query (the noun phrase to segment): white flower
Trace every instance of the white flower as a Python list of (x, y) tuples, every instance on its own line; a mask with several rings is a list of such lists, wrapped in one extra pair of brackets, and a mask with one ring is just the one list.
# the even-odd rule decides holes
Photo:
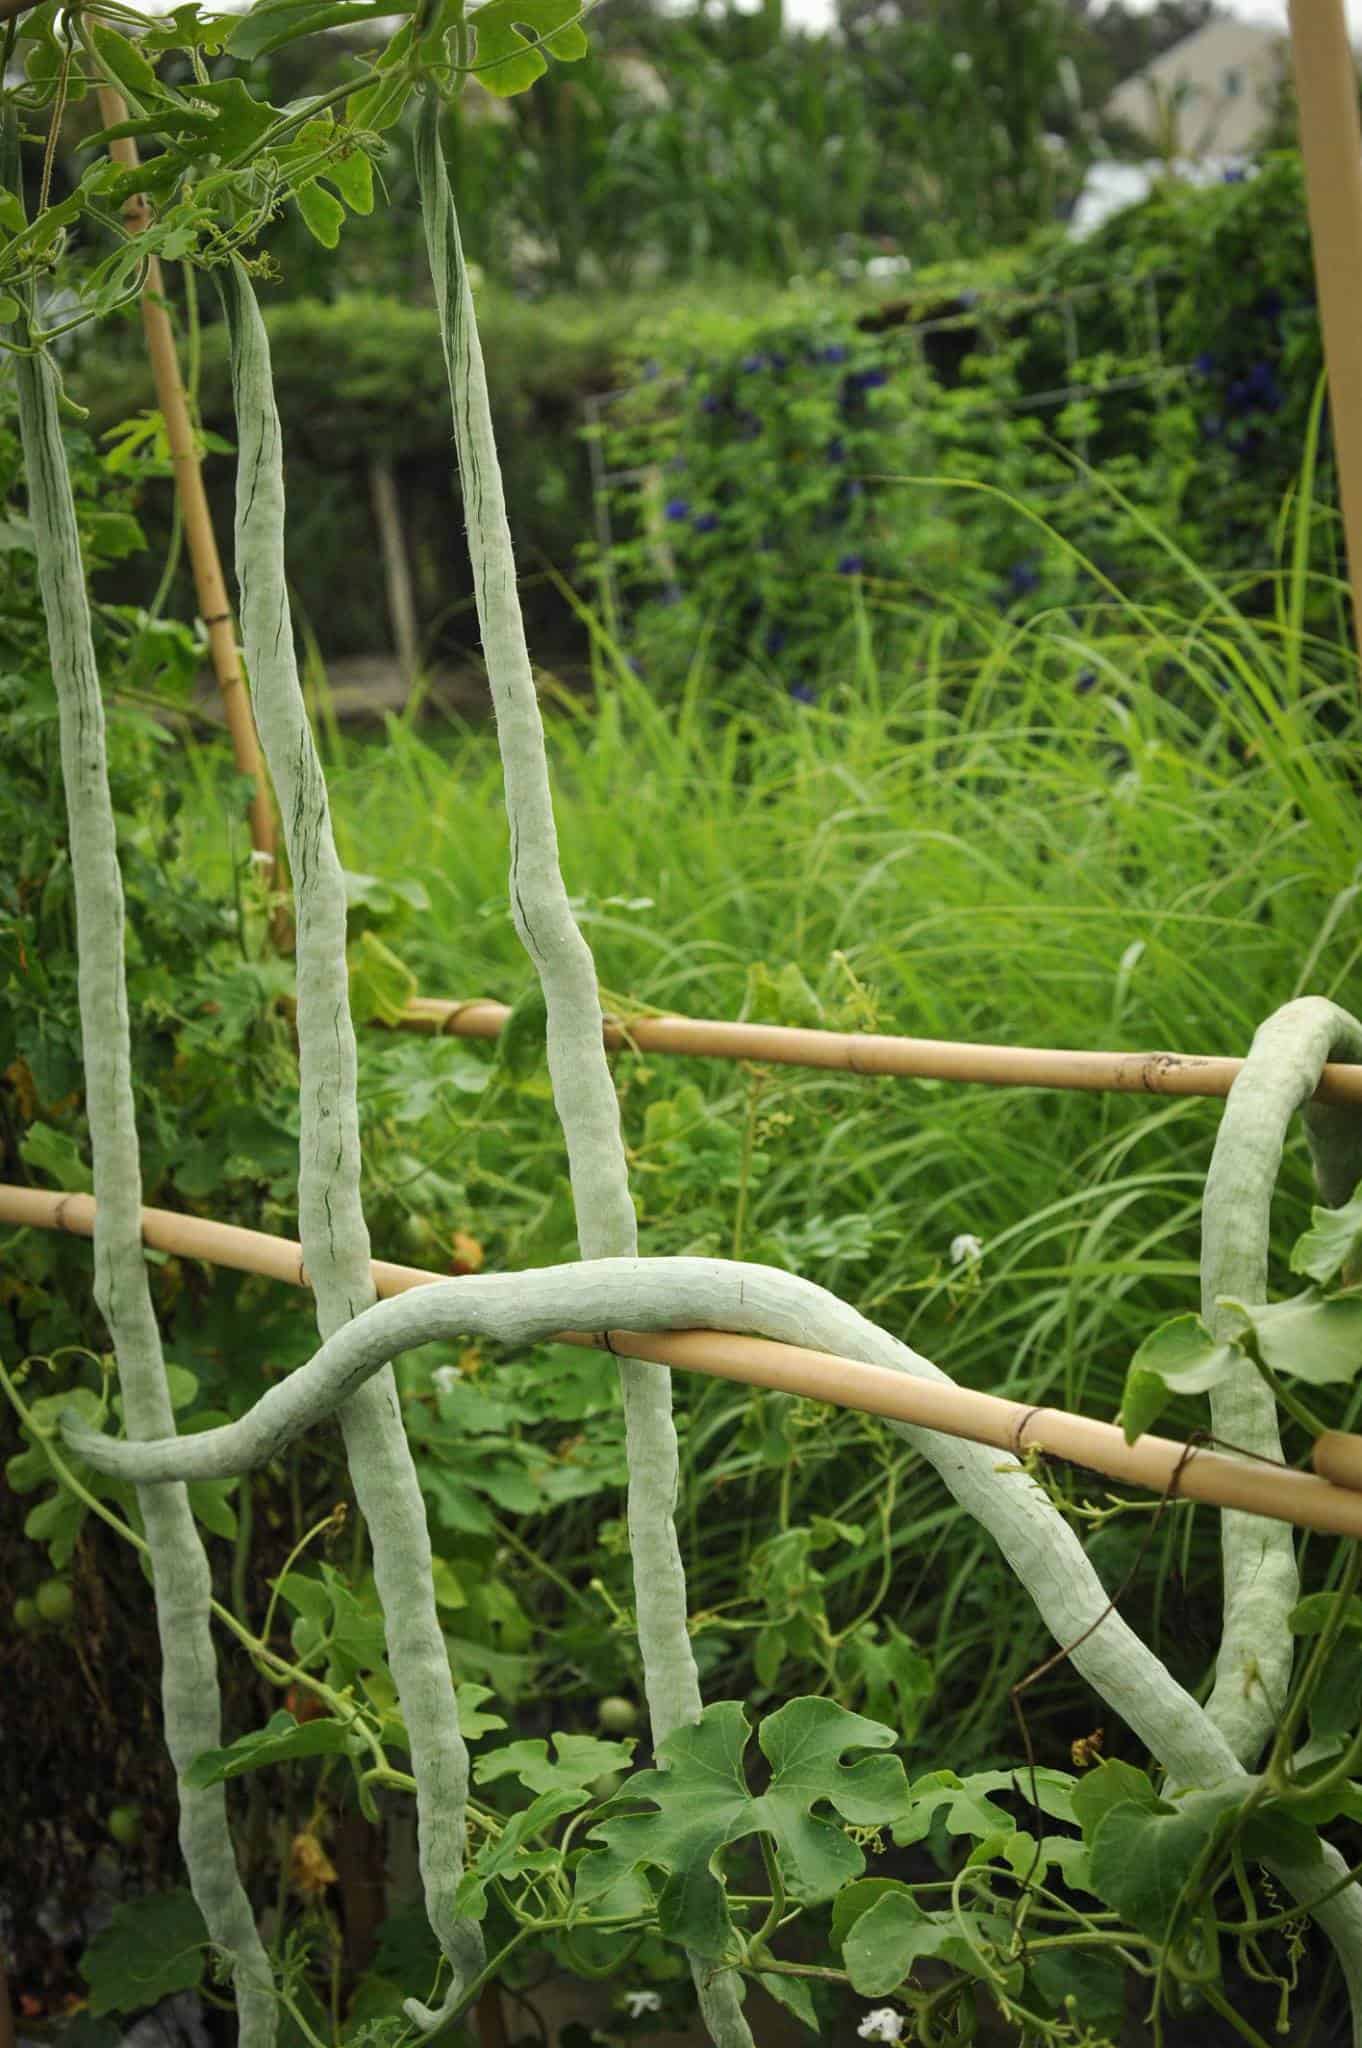
[(624, 1993), (623, 2002), (629, 2019), (638, 2019), (646, 2014), (660, 2012), (662, 2005), (661, 1995), (656, 1992), (649, 1990), (635, 1990)]
[(449, 1393), (464, 1376), (459, 1367), (452, 1365), (445, 1365), (437, 1368), (432, 1372), (432, 1383), (439, 1393)]
[(891, 2008), (881, 2008), (867, 2014), (857, 2030), (858, 2037), (867, 2041), (883, 2043), (898, 2043), (903, 2037), (904, 2019)]
[(953, 1237), (949, 1249), (949, 1257), (952, 1265), (959, 1265), (967, 1261), (977, 1260), (981, 1257), (983, 1249), (982, 1241), (977, 1235), (965, 1233)]

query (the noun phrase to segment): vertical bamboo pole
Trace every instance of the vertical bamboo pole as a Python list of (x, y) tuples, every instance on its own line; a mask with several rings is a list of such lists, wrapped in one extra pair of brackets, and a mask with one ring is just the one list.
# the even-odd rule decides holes
[(415, 687), (420, 662), (420, 644), (409, 559), (395, 480), (389, 461), (375, 457), (370, 466), (371, 495), (382, 552), (390, 621), (399, 667), (408, 692)]
[(1359, 120), (1357, 75), (1342, 0), (1288, 0), (1300, 143), (1305, 172), (1308, 210), (1353, 611), (1354, 644), (1362, 645), (1362, 124)]
[[(252, 849), (268, 857), (273, 872), (276, 861), (276, 829), (273, 807), (264, 773), (216, 540), (207, 503), (157, 256), (149, 256), (147, 278), (141, 301), (143, 321), (159, 408), (165, 423), (200, 613), (209, 636), (210, 651), (238, 772), (253, 779), (255, 790), (250, 809)], [(126, 120), (127, 106), (115, 88), (99, 88), (100, 113), (106, 127)], [(133, 233), (144, 230), (151, 219), (144, 197), (135, 194), (124, 206), (124, 220)], [(110, 155), (122, 165), (135, 170), (140, 162), (135, 139), (126, 136), (110, 143)]]

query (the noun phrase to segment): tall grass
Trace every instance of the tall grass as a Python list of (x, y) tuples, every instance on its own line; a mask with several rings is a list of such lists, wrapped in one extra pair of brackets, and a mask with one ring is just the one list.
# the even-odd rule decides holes
[[(797, 964), (832, 1023), (980, 1041), (1242, 1053), (1262, 1016), (1307, 989), (1349, 1005), (1359, 957), (1358, 706), (1338, 651), (1303, 641), (1296, 612), (1253, 623), (1211, 589), (1198, 616), (1175, 618), (1113, 605), (1082, 629), (1066, 614), (1018, 630), (995, 619), (924, 625), (900, 674), (881, 674), (869, 630), (812, 706), (782, 696), (731, 714), (700, 654), (681, 702), (660, 708), (602, 634), (591, 704), (557, 693), (550, 728), (563, 859), (609, 991), (661, 1007), (726, 1018), (763, 999), (750, 967)], [(1199, 1199), (1219, 1112), (1214, 1104), (858, 1078), (621, 1054), (616, 1064), (648, 1251), (714, 1250), (790, 1264), (836, 1290), (970, 1384), (1111, 1417), (1131, 1350), (1158, 1318), (1195, 1306)], [(750, 1691), (757, 1548), (776, 1531), (826, 1516), (867, 1529), (865, 1544), (832, 1541), (817, 1555), (829, 1611), (840, 1626), (875, 1597), (882, 1503), (894, 1570), (882, 1611), (929, 1651), (938, 1671), (935, 1717), (957, 1762), (1011, 1744), (1005, 1690), (1040, 1653), (1040, 1641), (984, 1542), (950, 1510), (933, 1478), (862, 1418), (806, 1414), (773, 1397), (698, 1382), (682, 1387), (684, 1514), (710, 1692)], [(428, 994), (516, 996), (525, 977), (503, 902), (507, 834), (491, 733), (391, 721), (381, 744), (332, 737), (331, 785), (345, 865), (426, 885), (432, 911), (393, 939)], [(493, 1262), (514, 1267), (572, 1255), (564, 1177), (548, 1097), (530, 1090), (450, 1101), (437, 1169), (468, 1201)], [(1198, 1683), (1217, 1624), (1211, 1515), (1182, 1506), (1165, 1514), (1128, 1607), (1181, 1676)], [(515, 1557), (542, 1615), (610, 1567), (611, 1534), (598, 1500), (567, 1504), (522, 1530)], [(1058, 1675), (1029, 1714), (1059, 1754), (1092, 1724), (1077, 1682)], [(1305, 1222), (1311, 1188), (1302, 1144), (1291, 1142), (1278, 1206), (1279, 1250)], [(1150, 1517), (1138, 1511), (1092, 1535), (1113, 1585), (1138, 1554)], [(661, 1105), (690, 1085), (681, 1138), (667, 1132)], [(386, 1126), (373, 1127), (367, 1165), (382, 1193)], [(204, 824), (201, 860), (226, 864), (227, 839)], [(970, 1232), (983, 1257), (951, 1265), (951, 1240)], [(1173, 1426), (1202, 1422), (1189, 1403)]]

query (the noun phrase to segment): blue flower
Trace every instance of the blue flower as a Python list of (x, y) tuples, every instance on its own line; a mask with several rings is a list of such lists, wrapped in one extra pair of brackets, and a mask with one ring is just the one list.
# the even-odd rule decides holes
[(769, 360), (769, 366), (775, 373), (783, 372), (788, 366), (788, 358), (781, 353), (773, 353)]
[(1209, 376), (1214, 370), (1216, 366), (1216, 357), (1211, 353), (1203, 350), (1194, 360), (1193, 368), (1200, 376)]
[(722, 410), (722, 401), (712, 393), (706, 393), (701, 399), (701, 409), (708, 414), (714, 414)]
[(804, 679), (800, 679), (788, 685), (788, 695), (794, 701), (805, 704), (812, 704), (816, 702), (817, 692), (814, 686), (808, 681)]
[(889, 370), (884, 366), (880, 365), (868, 369), (860, 373), (861, 388), (868, 390), (884, 386), (889, 380)]
[(1234, 167), (1225, 171), (1222, 176), (1222, 182), (1227, 185), (1241, 183), (1245, 181), (1246, 174), (1244, 169), (1240, 167)]
[(788, 635), (786, 629), (782, 626), (777, 625), (770, 628), (767, 632), (764, 639), (764, 648), (766, 653), (773, 656), (779, 653), (787, 643)]
[(1098, 680), (1097, 672), (1091, 668), (1085, 668), (1080, 671), (1075, 683), (1075, 690), (1082, 695), (1088, 693), (1097, 686)]
[(679, 523), (685, 521), (690, 515), (690, 507), (687, 499), (676, 497), (668, 501), (665, 508), (665, 516), (670, 522)]
[(770, 367), (768, 358), (760, 354), (754, 354), (744, 358), (740, 366), (743, 373), (759, 373)]
[(1203, 438), (1214, 440), (1219, 438), (1223, 431), (1223, 423), (1219, 417), (1212, 415), (1203, 416), (1200, 424)]
[(695, 517), (692, 523), (694, 530), (698, 533), (707, 533), (716, 530), (719, 524), (718, 515), (713, 512), (705, 512)]
[(1014, 596), (1020, 597), (1035, 589), (1040, 581), (1039, 571), (1030, 560), (1013, 564), (1009, 571), (1009, 585)]
[(825, 365), (835, 365), (847, 362), (849, 351), (845, 344), (829, 344), (816, 353), (814, 360)]
[(824, 459), (829, 462), (836, 463), (843, 461), (846, 455), (845, 445), (841, 437), (836, 437), (825, 446)]
[(846, 576), (858, 575), (865, 571), (865, 560), (860, 554), (850, 553), (841, 557), (837, 565), (837, 573)]

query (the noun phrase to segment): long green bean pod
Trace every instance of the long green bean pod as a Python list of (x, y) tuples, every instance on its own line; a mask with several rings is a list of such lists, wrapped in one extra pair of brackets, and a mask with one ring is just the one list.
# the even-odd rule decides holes
[[(378, 1303), (330, 1337), (310, 1362), (264, 1394), (247, 1415), (227, 1427), (157, 1444), (118, 1445), (69, 1418), (63, 1426), (72, 1450), (102, 1470), (140, 1479), (222, 1475), (266, 1463), (303, 1430), (351, 1397), (360, 1378), (419, 1344), (472, 1335), (522, 1347), (562, 1330), (713, 1328), (756, 1334), (936, 1380), (947, 1375), (831, 1294), (801, 1278), (764, 1266), (693, 1258), (613, 1259), (504, 1275), (478, 1275), (422, 1287)], [(889, 1426), (933, 1464), (957, 1502), (989, 1530), (1057, 1642), (1074, 1645), (1071, 1662), (1180, 1785), (1210, 1786), (1244, 1773), (1224, 1735), (1117, 1614), (1073, 1530), (1017, 1462), (994, 1449), (905, 1424)], [(1352, 2000), (1356, 2043), (1362, 2044), (1362, 1898), (1353, 1886), (1319, 1907), (1316, 1916), (1338, 1949)], [(1342, 1858), (1326, 1846), (1323, 1863), (1276, 1867), (1283, 1884), (1307, 1907), (1343, 1872)]]
[[(1254, 1305), (1267, 1301), (1271, 1202), (1291, 1117), (1307, 1103), (1306, 1123), (1322, 1197), (1331, 1206), (1347, 1200), (1362, 1175), (1362, 1116), (1344, 1107), (1309, 1103), (1326, 1061), (1362, 1062), (1362, 1024), (1323, 998), (1304, 998), (1285, 1005), (1262, 1024), (1228, 1098), (1205, 1184), (1202, 1239), (1202, 1314), (1215, 1335), (1231, 1333), (1235, 1312), (1216, 1306), (1222, 1296)], [(1299, 1594), (1294, 1538), (1291, 1528), (1251, 1514), (1227, 1510), (1222, 1517), (1224, 1628), (1207, 1713), (1241, 1761), (1252, 1766), (1281, 1717), (1291, 1680), (1293, 1642), (1286, 1619)], [(1280, 1463), (1282, 1452), (1276, 1400), (1265, 1382), (1247, 1362), (1233, 1380), (1211, 1391), (1212, 1432), (1228, 1447)]]
[[(78, 995), (95, 1194), (94, 1292), (115, 1352), (128, 1432), (133, 1439), (164, 1438), (175, 1428), (141, 1240), (141, 1171), (134, 1105), (124, 954), (124, 904), (107, 770), (104, 716), (66, 456), (60, 429), (55, 371), (43, 355), (16, 355), (19, 415), (40, 581), (57, 699), (78, 940)], [(221, 1741), (221, 1707), (210, 1621), (211, 1578), (208, 1562), (183, 1486), (139, 1488), (139, 1500), (150, 1554), (161, 1655), (163, 1731), (179, 1782), (179, 1840), (193, 1892), (211, 1938), (231, 1966), (244, 2048), (271, 2048), (277, 2029), (273, 1974), (237, 1869), (221, 1785), (199, 1791), (184, 1782), (193, 1759)]]
[[(628, 1256), (638, 1240), (614, 1088), (603, 1047), (600, 999), (592, 953), (572, 914), (560, 868), (543, 732), (524, 630), (480, 343), (452, 194), (439, 141), (439, 99), (432, 89), (424, 97), (416, 132), (418, 184), (448, 373), (477, 609), (501, 752), (510, 835), (510, 895), (515, 927), (537, 971), (546, 1001), (548, 1065), (567, 1153), (582, 1258)], [(686, 1584), (673, 1520), (679, 1480), (669, 1372), (654, 1363), (619, 1359), (628, 1461), (628, 1518), (640, 1649), (654, 1743), (701, 1714), (701, 1696), (687, 1623)], [(691, 1961), (705, 2021), (718, 2048), (751, 2048), (751, 2037), (740, 2011), (741, 1979)]]
[[(284, 573), (284, 502), (281, 439), (265, 328), (245, 270), (236, 262), (223, 274), (239, 444), (236, 551), (244, 649), (262, 747), (276, 789), (296, 895), (297, 1026), (300, 1066), (300, 1236), (323, 1339), (331, 1336), (374, 1301), (369, 1240), (361, 1206), (356, 1046), (348, 999), (345, 888), (333, 835), (325, 785), (299, 683)], [(445, 2003), (437, 2010), (407, 2000), (408, 2017), (426, 2029), (444, 2022), (484, 1963), (480, 1930), (453, 1909), (464, 1857), (469, 1758), (460, 1731), (449, 1659), (435, 1606), (427, 1519), (391, 1370), (386, 1366), (340, 1406), (338, 1416), (359, 1507), (368, 1527), (389, 1655), (409, 1737), (417, 1795), (419, 1857), (428, 1915), (454, 1976)]]

